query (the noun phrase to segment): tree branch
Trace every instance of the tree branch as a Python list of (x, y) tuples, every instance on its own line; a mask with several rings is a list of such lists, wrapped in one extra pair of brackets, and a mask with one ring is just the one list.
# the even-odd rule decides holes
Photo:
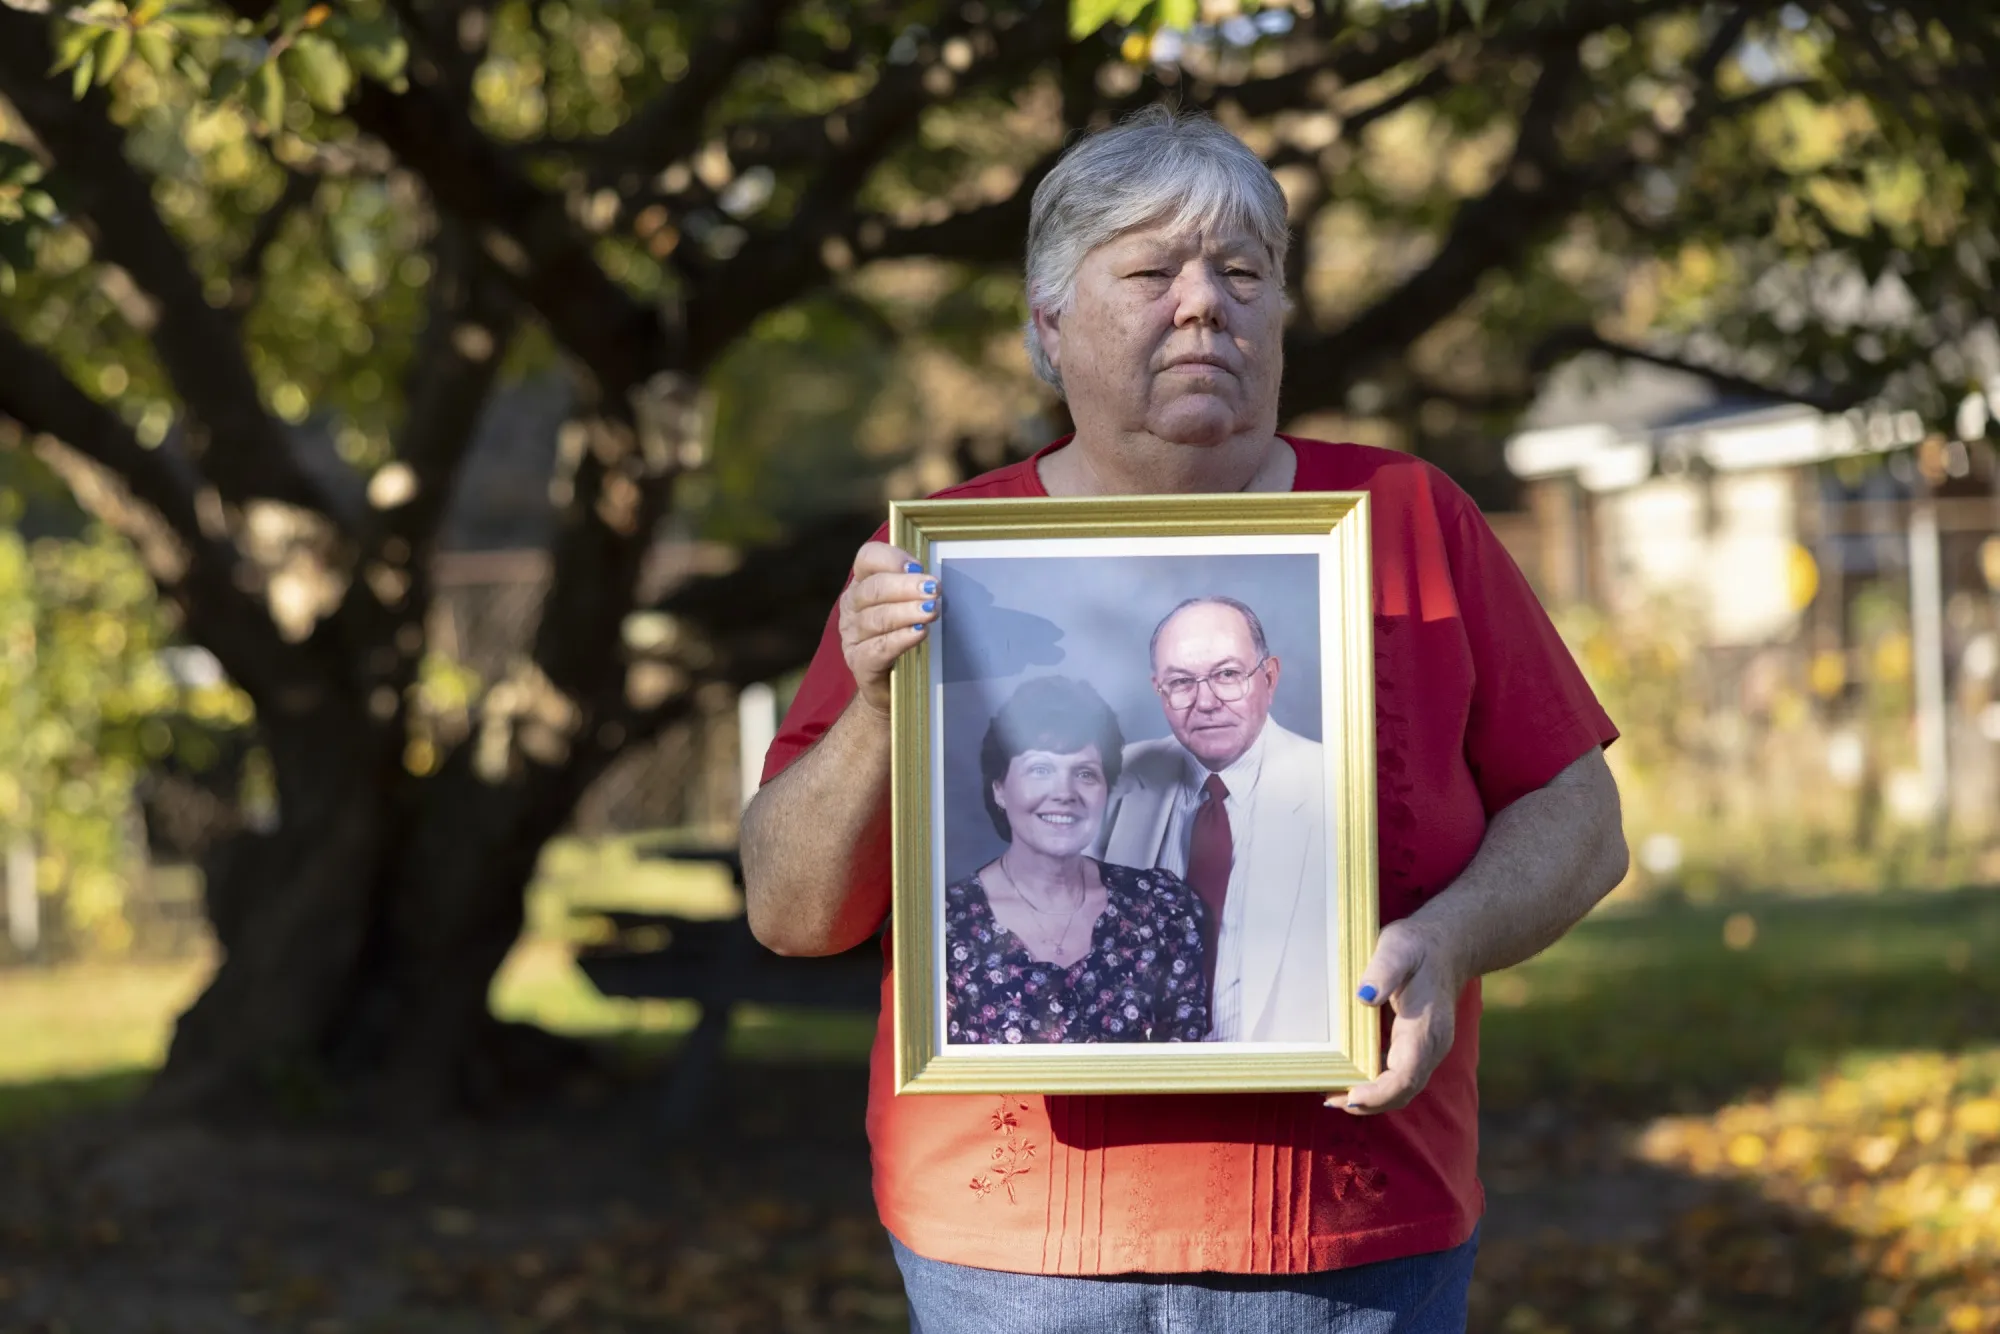
[[(1335, 332), (1325, 333), (1295, 329), (1287, 336), (1287, 374), (1280, 419), (1339, 404), (1364, 365), (1405, 349), (1469, 297), (1481, 275), (1504, 264), (1536, 241), (1548, 223), (1572, 210), (1591, 184), (1584, 173), (1561, 165), (1555, 127), (1581, 67), (1575, 47), (1566, 47), (1548, 56), (1525, 111), (1513, 156), (1486, 194), (1462, 204), (1434, 259)], [(1302, 366), (1314, 367), (1312, 374), (1299, 375)]]
[[(519, 326), (518, 305), (501, 277), (454, 224), (445, 224), (432, 245), (434, 267), (427, 320), (409, 364), (404, 391), (406, 408), (390, 462), (371, 487), (372, 517), (358, 536), (360, 578), (351, 582), (333, 623), (346, 642), (379, 644), (394, 640), (396, 626), (429, 605), (431, 561), (435, 540), (506, 351)], [(414, 677), (415, 654), (398, 653), (396, 668), (387, 672), (367, 664), (369, 690), (383, 683), (400, 688)]]
[(407, 91), (398, 93), (367, 79), (358, 85), (349, 109), (353, 119), (425, 182), (441, 208), (465, 224), (522, 298), (542, 316), (555, 336), (615, 394), (621, 394), (661, 366), (678, 364), (683, 351), (675, 329), (620, 288), (597, 263), (590, 238), (571, 221), (561, 200), (541, 190), (518, 169), (515, 162), (419, 71), (412, 71)]
[[(457, 95), (454, 74), (436, 57), (412, 62), (404, 91), (396, 92), (369, 78), (358, 79), (347, 108), (350, 117), (423, 181), (440, 208), (464, 224), (523, 300), (543, 318), (553, 333), (618, 398), (660, 366), (677, 364), (681, 350), (678, 327), (669, 326), (608, 277), (591, 253), (592, 239), (573, 223), (560, 199), (540, 189), (521, 171), (517, 157), (480, 130)], [(398, 13), (414, 39), (428, 46), (439, 39), (431, 26), (403, 0)], [(271, 12), (270, 0), (224, 0), (235, 13), (260, 22)]]
[(409, 542), (413, 567), (422, 568), (424, 554), (434, 541), (505, 354), (519, 327), (519, 307), (501, 276), (455, 224), (445, 224), (433, 245), (434, 269), (427, 320), (410, 365), (405, 386), (406, 411), (396, 439), (395, 457), (412, 470), (415, 491), (407, 503), (390, 509), (383, 527), (385, 538)]
[(263, 705), (302, 668), (302, 654), (280, 638), (264, 608), (238, 585), (240, 558), (223, 531), (219, 509), (204, 518), (203, 480), (171, 439), (152, 449), (142, 446), (118, 416), (79, 389), (50, 357), (0, 321), (0, 362), (8, 371), (0, 380), (0, 413), (31, 433), (54, 439), (117, 484), (107, 487), (105, 477), (80, 475), (62, 459), (52, 459), (87, 509), (134, 542), (159, 587), (181, 610), (191, 634), (218, 657), (230, 676)]
[[(1565, 163), (1555, 132), (1580, 69), (1576, 45), (1572, 42), (1548, 51), (1509, 163), (1488, 192), (1461, 205), (1434, 259), (1337, 330), (1327, 333), (1295, 329), (1287, 335), (1287, 363), (1315, 367), (1311, 376), (1287, 376), (1280, 415), (1290, 417), (1342, 403), (1348, 388), (1367, 365), (1404, 350), (1469, 297), (1482, 276), (1511, 264), (1592, 193), (1632, 174), (1647, 159), (1627, 147), (1587, 164)], [(1739, 115), (1790, 89), (1790, 85), (1774, 85), (1727, 100), (1716, 97), (1712, 77), (1740, 36), (1746, 18), (1740, 13), (1727, 18), (1689, 68), (1701, 80), (1692, 109), (1661, 149), (1691, 142), (1720, 117)]]
[[(822, 168), (807, 187), (789, 224), (753, 237), (731, 261), (699, 285), (687, 309), (690, 343), (710, 357), (750, 324), (757, 313), (778, 307), (828, 275), (822, 245), (836, 238), (845, 239), (855, 225), (854, 199), (869, 175), (929, 104), (950, 93), (1027, 69), (1061, 53), (1067, 40), (1065, 5), (1045, 3), (1024, 14), (1006, 8), (988, 25), (975, 25), (958, 13), (934, 33), (928, 57), (886, 71), (871, 91), (821, 122), (829, 141)], [(938, 52), (954, 41), (969, 42), (978, 55), (964, 71), (954, 74)]]
[(248, 312), (254, 303), (260, 286), (264, 259), (292, 214), (310, 204), (320, 183), (316, 176), (286, 167), (286, 182), (280, 195), (259, 220), (253, 233), (233, 267), (231, 310), (240, 316)]
[(1584, 325), (1567, 325), (1551, 331), (1539, 341), (1530, 356), (1530, 367), (1538, 374), (1571, 357), (1591, 351), (1697, 376), (1725, 392), (1759, 400), (1800, 403), (1834, 416), (1861, 404), (1880, 390), (1879, 382), (1839, 390), (1826, 386), (1801, 390), (1770, 384), (1678, 356), (1615, 341)]
[(66, 84), (45, 76), (54, 61), (43, 19), (0, 9), (0, 86), (58, 164), (50, 183), (61, 190), (74, 213), (90, 221), (102, 256), (119, 265), (157, 303), (158, 319), (149, 336), (181, 399), (199, 424), (200, 463), (225, 498), (239, 502), (258, 496), (286, 501), (337, 518), (340, 506), (296, 463), (287, 431), (265, 408), (244, 351), (235, 315), (209, 305), (202, 283), (153, 204), (151, 182), (126, 159), (122, 132), (108, 119), (106, 99), (96, 89), (79, 101)]
[(574, 146), (589, 164), (592, 186), (616, 185), (629, 194), (638, 187), (638, 175), (686, 157), (700, 144), (707, 113), (746, 62), (773, 49), (793, 0), (754, 0), (722, 13), (690, 54), (686, 72), (680, 80), (636, 111), (625, 123), (596, 142)]
[[(1204, 100), (1233, 103), (1249, 116), (1260, 117), (1322, 104), (1318, 92), (1329, 80), (1336, 87), (1351, 87), (1370, 81), (1447, 43), (1457, 34), (1442, 20), (1440, 6), (1427, 5), (1404, 10), (1364, 28), (1352, 29), (1335, 41), (1325, 58), (1276, 75), (1211, 90)], [(1610, 26), (1629, 23), (1666, 10), (1684, 7), (1683, 0), (1569, 0), (1553, 8), (1532, 4), (1491, 5), (1486, 22), (1492, 35), (1481, 42), (1485, 49), (1519, 53), (1571, 45), (1589, 33)], [(1522, 10), (1537, 19), (1510, 28), (1508, 20)], [(1365, 114), (1370, 119), (1382, 113), (1371, 107)]]

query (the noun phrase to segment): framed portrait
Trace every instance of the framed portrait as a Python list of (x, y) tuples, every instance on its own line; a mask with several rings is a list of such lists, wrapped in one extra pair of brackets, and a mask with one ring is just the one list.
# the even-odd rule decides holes
[(937, 578), (944, 612), (925, 641), (899, 659), (892, 676), (894, 1025), (899, 1093), (1341, 1090), (1380, 1070), (1381, 1015), (1352, 994), (1378, 936), (1372, 613), (1368, 499), (1364, 492), (919, 501), (892, 505), (889, 536)]

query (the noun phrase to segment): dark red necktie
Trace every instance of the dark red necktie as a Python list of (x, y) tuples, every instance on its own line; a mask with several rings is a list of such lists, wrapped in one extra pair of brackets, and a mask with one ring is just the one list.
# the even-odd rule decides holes
[(1216, 964), (1218, 939), (1233, 858), (1233, 840), (1225, 803), (1228, 791), (1219, 776), (1211, 773), (1203, 787), (1204, 800), (1194, 818), (1188, 856), (1187, 881), (1208, 908), (1204, 939), (1204, 972), (1212, 988)]

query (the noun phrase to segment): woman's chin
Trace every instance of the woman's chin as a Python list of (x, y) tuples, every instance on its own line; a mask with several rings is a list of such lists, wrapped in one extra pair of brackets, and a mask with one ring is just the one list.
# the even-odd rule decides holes
[(1069, 840), (1025, 839), (1017, 837), (1016, 841), (1018, 845), (1039, 855), (1052, 860), (1065, 861), (1080, 857), (1088, 850), (1089, 840)]
[(1234, 412), (1215, 399), (1200, 395), (1181, 400), (1154, 414), (1148, 425), (1148, 433), (1167, 443), (1192, 447), (1211, 447), (1220, 445), (1232, 439), (1241, 424)]

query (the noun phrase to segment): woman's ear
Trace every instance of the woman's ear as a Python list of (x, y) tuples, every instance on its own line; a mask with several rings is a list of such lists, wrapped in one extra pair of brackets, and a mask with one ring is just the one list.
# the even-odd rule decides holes
[(1051, 366), (1060, 374), (1061, 368), (1060, 346), (1061, 338), (1061, 312), (1055, 309), (1038, 307), (1031, 311), (1031, 320), (1035, 328), (1044, 355)]

